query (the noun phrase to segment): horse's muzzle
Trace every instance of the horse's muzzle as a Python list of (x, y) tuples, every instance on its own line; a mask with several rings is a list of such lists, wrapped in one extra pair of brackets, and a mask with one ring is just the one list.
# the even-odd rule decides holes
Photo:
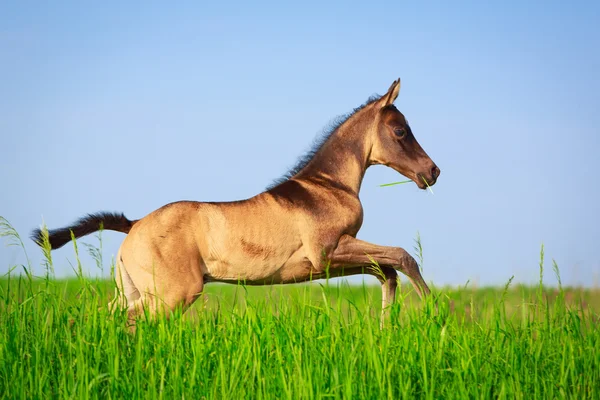
[(439, 176), (441, 172), (439, 168), (434, 164), (428, 173), (421, 173), (417, 174), (417, 184), (419, 188), (424, 189), (428, 186), (432, 186), (436, 183)]

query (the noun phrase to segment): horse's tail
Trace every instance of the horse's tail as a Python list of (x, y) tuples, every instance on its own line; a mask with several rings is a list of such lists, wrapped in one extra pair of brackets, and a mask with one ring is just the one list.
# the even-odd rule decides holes
[[(102, 229), (117, 231), (125, 233), (129, 233), (132, 227), (138, 220), (130, 221), (121, 213), (99, 212), (100, 213), (89, 214), (81, 218), (72, 225), (65, 227), (48, 231), (48, 237), (51, 249), (58, 249), (72, 240), (71, 232), (76, 239)], [(43, 245), (43, 235), (41, 229), (34, 229), (31, 234), (31, 239), (41, 246)]]

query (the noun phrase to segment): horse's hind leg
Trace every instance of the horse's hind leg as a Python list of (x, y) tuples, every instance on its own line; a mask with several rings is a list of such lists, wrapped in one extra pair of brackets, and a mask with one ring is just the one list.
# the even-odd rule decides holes
[(134, 325), (137, 319), (147, 317), (151, 319), (155, 317), (159, 314), (163, 314), (166, 318), (170, 317), (173, 311), (180, 309), (183, 314), (194, 302), (199, 296), (203, 289), (204, 284), (202, 276), (185, 269), (181, 270), (174, 268), (164, 267), (152, 274), (140, 269), (135, 272), (131, 278), (135, 286), (140, 289), (140, 296), (128, 305), (128, 318), (131, 325)]
[(115, 278), (116, 282), (115, 295), (114, 299), (109, 304), (109, 309), (112, 314), (119, 308), (123, 309), (128, 307), (141, 297), (139, 290), (136, 287), (120, 258), (120, 253), (116, 265), (116, 274)]

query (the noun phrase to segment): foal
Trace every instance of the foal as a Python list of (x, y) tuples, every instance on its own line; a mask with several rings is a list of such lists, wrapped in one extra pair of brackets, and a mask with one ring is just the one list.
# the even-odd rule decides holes
[[(54, 250), (71, 240), (71, 233), (78, 238), (103, 228), (128, 233), (118, 252), (116, 269), (118, 289), (114, 302), (126, 306), (132, 320), (145, 309), (151, 314), (181, 307), (185, 310), (196, 300), (207, 282), (245, 283), (252, 285), (291, 283), (326, 277), (346, 276), (365, 273), (376, 276), (382, 284), (382, 303), (384, 311), (395, 299), (398, 270), (406, 275), (421, 298), (430, 292), (413, 257), (402, 248), (382, 246), (355, 239), (363, 221), (363, 210), (358, 194), (366, 169), (372, 164), (382, 164), (390, 167), (414, 181), (421, 190), (434, 184), (441, 172), (417, 142), (404, 116), (394, 105), (400, 89), (400, 80), (396, 80), (385, 95), (370, 100), (337, 125), (318, 147), (284, 178), (264, 192), (245, 200), (230, 202), (204, 202), (184, 201), (167, 204), (139, 220), (130, 221), (123, 214), (99, 213), (84, 217), (71, 226), (49, 231), (49, 243)], [(33, 231), (32, 238), (40, 244), (44, 238), (40, 229)], [(380, 266), (381, 272), (370, 268), (375, 261)]]

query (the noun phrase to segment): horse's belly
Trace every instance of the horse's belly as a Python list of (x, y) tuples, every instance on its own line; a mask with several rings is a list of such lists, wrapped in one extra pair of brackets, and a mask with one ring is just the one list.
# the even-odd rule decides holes
[(250, 281), (261, 280), (273, 275), (279, 270), (280, 266), (274, 264), (251, 260), (247, 260), (245, 263), (232, 263), (225, 261), (215, 261), (206, 263), (206, 271), (208, 276), (214, 280), (231, 281)]
[(284, 283), (292, 282), (296, 280), (303, 281), (310, 275), (311, 264), (304, 255), (302, 249), (299, 249), (291, 254), (268, 257), (261, 259), (249, 257), (230, 257), (226, 260), (205, 260), (206, 274), (209, 280), (215, 281), (232, 282), (241, 282), (249, 284), (261, 284)]

